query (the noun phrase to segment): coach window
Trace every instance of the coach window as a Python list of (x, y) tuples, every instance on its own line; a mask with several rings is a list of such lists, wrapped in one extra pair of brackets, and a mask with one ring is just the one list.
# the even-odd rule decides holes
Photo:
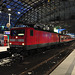
[(33, 36), (33, 30), (30, 30), (30, 36)]

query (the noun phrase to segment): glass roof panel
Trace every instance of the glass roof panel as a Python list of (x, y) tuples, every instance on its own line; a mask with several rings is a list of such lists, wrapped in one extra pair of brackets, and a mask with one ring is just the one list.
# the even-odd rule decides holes
[[(12, 0), (10, 1), (10, 0), (3, 0), (3, 4), (2, 4), (4, 8), (2, 9), (2, 12), (0, 13), (0, 18), (1, 20), (0, 20), (0, 25), (3, 25), (6, 26), (7, 23), (9, 22), (9, 15), (8, 15), (10, 13), (11, 14), (11, 25), (14, 26), (16, 22), (23, 14), (26, 13), (29, 9), (26, 8), (30, 8), (30, 6), (27, 3), (23, 3), (24, 2), (18, 1), (18, 0)], [(8, 9), (11, 9), (11, 11), (9, 12)], [(20, 13), (18, 13), (19, 11)], [(0, 8), (2, 8), (0, 7)], [(27, 10), (26, 9), (27, 9)]]
[[(7, 22), (8, 24), (9, 19), (9, 15), (8, 15), (10, 12), (11, 16), (11, 24), (13, 27), (19, 18), (20, 20), (20, 17), (24, 15), (26, 13), (27, 13), (26, 16), (29, 17), (28, 20), (31, 16), (31, 20), (33, 18), (34, 21), (35, 18), (36, 18), (37, 21), (37, 15), (38, 13), (39, 15), (41, 11), (41, 10), (44, 12), (41, 13), (42, 15), (43, 13), (43, 18), (45, 21), (44, 16), (47, 15), (48, 11), (46, 14), (44, 10), (45, 10), (45, 9), (49, 11), (49, 9), (51, 13), (52, 12), (53, 15), (55, 13), (51, 11), (55, 11), (54, 10), (50, 10), (50, 8), (51, 7), (52, 9), (54, 5), (54, 2), (56, 1), (56, 3), (57, 3), (57, 0), (53, 0), (50, 0), (53, 2), (48, 3), (48, 4), (50, 7), (49, 8), (45, 6), (47, 5), (44, 4), (46, 4), (48, 0), (41, 0), (43, 1), (39, 0), (3, 0), (3, 2), (0, 7), (0, 12), (1, 10), (0, 15), (0, 25), (2, 25), (6, 26)], [(58, 4), (57, 4), (55, 4), (57, 9), (56, 10), (58, 11), (60, 9), (62, 11), (61, 7), (62, 8), (64, 9), (64, 7), (66, 7), (66, 9), (71, 6), (72, 6), (72, 8), (69, 8), (73, 10), (75, 7), (75, 2), (68, 3), (66, 2), (62, 2), (62, 0), (58, 0), (58, 3)], [(30, 9), (34, 9), (32, 10), (31, 11), (31, 12), (26, 12), (30, 10)], [(43, 7), (41, 8), (43, 9), (40, 8), (40, 11), (39, 13), (39, 9), (38, 7)], [(10, 7), (11, 11), (8, 11), (8, 10)], [(31, 14), (32, 13), (33, 15), (27, 15), (30, 13)], [(58, 16), (59, 12), (57, 12), (56, 13)], [(34, 11), (36, 8), (37, 10), (34, 12)], [(59, 1), (61, 1), (60, 4), (59, 4)], [(71, 11), (69, 12), (73, 13), (74, 11), (73, 12)], [(35, 16), (35, 17), (34, 19), (33, 17)], [(64, 4), (65, 6), (62, 5)], [(61, 13), (60, 15), (62, 16)], [(49, 4), (51, 3), (51, 5)], [(60, 7), (58, 6), (60, 5)], [(24, 20), (24, 17), (23, 18)], [(74, 6), (74, 8), (73, 7)]]

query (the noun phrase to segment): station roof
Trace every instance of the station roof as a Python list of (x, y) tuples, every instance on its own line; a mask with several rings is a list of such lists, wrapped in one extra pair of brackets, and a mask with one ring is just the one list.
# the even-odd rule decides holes
[(75, 33), (74, 24), (75, 26), (75, 0), (0, 0), (0, 26), (5, 26), (6, 28), (6, 25), (9, 21), (9, 15), (8, 15), (10, 12), (11, 16), (11, 27), (15, 26), (16, 25), (23, 24), (21, 23), (26, 24), (32, 24), (30, 25), (34, 24), (45, 25), (49, 25), (47, 26), (51, 25), (55, 27), (56, 26), (61, 26), (59, 27), (64, 28), (68, 31), (72, 33)]

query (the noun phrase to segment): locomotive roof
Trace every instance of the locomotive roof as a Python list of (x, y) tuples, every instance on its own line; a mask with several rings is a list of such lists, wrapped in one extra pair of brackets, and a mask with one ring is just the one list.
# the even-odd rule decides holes
[(34, 29), (38, 31), (50, 32), (51, 33), (60, 34), (58, 33), (52, 32), (45, 30), (35, 28), (31, 27), (13, 27), (12, 29), (11, 27), (11, 31), (13, 29), (20, 29), (24, 28), (22, 29), (26, 28), (27, 30), (27, 28)]
[(40, 31), (48, 32), (57, 34), (65, 36), (70, 36), (68, 35), (58, 33), (52, 32), (46, 30), (42, 30), (31, 27), (14, 27), (10, 30), (15, 29), (19, 29), (26, 28), (30, 28)]

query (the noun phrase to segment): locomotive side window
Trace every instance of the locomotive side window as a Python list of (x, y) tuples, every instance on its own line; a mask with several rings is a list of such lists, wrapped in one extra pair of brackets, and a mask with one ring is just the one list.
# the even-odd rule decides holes
[(24, 29), (20, 29), (18, 30), (11, 30), (11, 36), (24, 36), (25, 32), (25, 30)]
[(30, 36), (33, 36), (33, 30), (30, 30)]

